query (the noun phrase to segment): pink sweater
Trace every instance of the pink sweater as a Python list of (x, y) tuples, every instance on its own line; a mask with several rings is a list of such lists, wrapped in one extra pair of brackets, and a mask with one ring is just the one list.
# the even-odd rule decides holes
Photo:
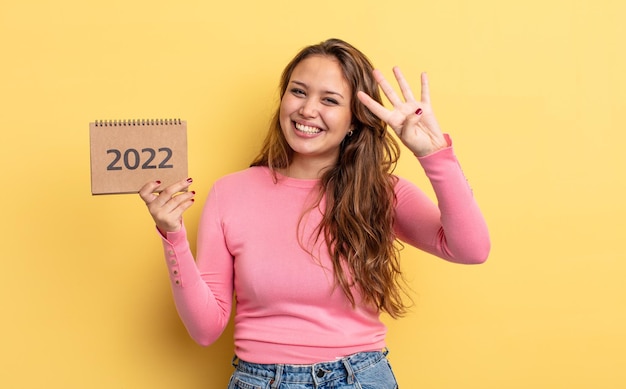
[[(235, 352), (241, 359), (256, 363), (307, 364), (330, 360), (357, 352), (383, 349), (385, 345), (386, 328), (380, 320), (378, 311), (362, 305), (353, 309), (341, 290), (334, 286), (332, 266), (327, 251), (315, 246), (312, 257), (308, 238), (320, 220), (321, 214), (318, 208), (306, 215), (300, 225), (301, 215), (316, 193), (317, 180), (302, 180), (279, 176), (277, 184), (266, 167), (254, 167), (224, 177), (217, 181), (209, 194), (199, 223), (196, 262), (190, 250), (185, 229), (167, 235), (163, 241), (176, 306), (179, 314), (192, 338), (202, 345), (209, 345), (219, 337), (229, 321), (235, 293), (236, 306), (234, 334)], [(447, 260), (460, 263), (481, 263), (486, 259), (490, 246), (487, 228), (467, 182), (450, 147), (419, 159), (432, 184), (438, 200), (438, 206), (410, 182), (400, 179), (396, 186), (397, 203), (395, 231), (402, 241)], [(299, 242), (304, 243), (310, 251), (303, 250)]]

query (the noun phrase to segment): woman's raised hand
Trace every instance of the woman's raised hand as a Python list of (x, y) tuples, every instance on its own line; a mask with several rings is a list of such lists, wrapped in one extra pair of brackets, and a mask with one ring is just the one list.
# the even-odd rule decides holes
[(398, 67), (394, 67), (393, 72), (398, 83), (404, 99), (400, 98), (379, 70), (374, 70), (374, 76), (385, 95), (392, 105), (394, 109), (387, 109), (362, 91), (358, 91), (358, 98), (368, 109), (392, 128), (404, 144), (418, 157), (424, 156), (446, 147), (448, 143), (441, 130), (431, 107), (428, 80), (426, 73), (421, 73), (421, 97), (419, 101), (414, 98), (411, 88)]
[(145, 184), (139, 191), (140, 196), (147, 206), (150, 213), (155, 222), (157, 227), (163, 234), (180, 230), (182, 223), (182, 215), (194, 202), (195, 191), (187, 191), (192, 182), (191, 178), (175, 183), (164, 189), (159, 194), (155, 193), (161, 184), (159, 181), (152, 181)]

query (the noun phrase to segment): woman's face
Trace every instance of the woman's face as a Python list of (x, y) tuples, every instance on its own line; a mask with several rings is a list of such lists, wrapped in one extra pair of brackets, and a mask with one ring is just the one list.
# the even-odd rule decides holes
[(282, 131), (288, 143), (294, 151), (292, 163), (297, 163), (305, 159), (309, 159), (319, 165), (328, 166), (334, 164), (338, 158), (340, 144), (350, 130), (352, 118), (351, 106), (352, 90), (345, 79), (340, 66), (335, 58), (315, 55), (302, 60), (293, 70), (286, 89), (281, 101), (279, 117)]

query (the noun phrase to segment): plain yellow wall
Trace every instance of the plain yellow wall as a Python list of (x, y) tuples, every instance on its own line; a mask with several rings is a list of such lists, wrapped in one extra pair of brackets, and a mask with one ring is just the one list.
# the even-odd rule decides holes
[[(488, 264), (475, 267), (451, 265), (407, 247), (402, 260), (417, 302), (410, 316), (398, 321), (388, 320), (390, 354), (401, 388), (626, 388), (626, 299), (624, 239), (625, 224), (626, 58), (624, 51), (626, 3), (619, 0), (572, 0), (336, 1), (269, 0), (264, 2), (128, 0), (88, 1), (3, 1), (0, 5), (0, 102), (2, 133), (0, 144), (2, 264), (0, 342), (0, 386), (7, 388), (225, 388), (230, 371), (232, 328), (213, 346), (204, 349), (190, 341), (174, 310), (159, 242), (148, 214), (137, 195), (90, 196), (88, 123), (97, 119), (180, 118), (188, 121), (189, 167), (200, 200), (186, 217), (192, 235), (206, 194), (217, 177), (245, 167), (257, 151), (276, 101), (276, 86), (281, 68), (301, 47), (336, 35), (360, 47), (390, 77), (392, 65), (400, 65), (417, 90), (420, 71), (429, 71), (434, 105), (443, 128), (452, 134), (458, 154), (490, 226), (494, 246)], [(406, 151), (396, 172), (428, 188), (419, 166)]]

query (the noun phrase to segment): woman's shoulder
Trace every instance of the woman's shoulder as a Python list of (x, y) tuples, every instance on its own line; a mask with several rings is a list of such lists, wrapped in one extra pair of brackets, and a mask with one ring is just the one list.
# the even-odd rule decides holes
[(394, 192), (398, 198), (408, 195), (412, 195), (416, 193), (421, 193), (422, 191), (415, 183), (405, 178), (395, 175), (391, 176), (394, 181)]
[(254, 166), (225, 175), (217, 180), (214, 185), (221, 188), (236, 187), (234, 188), (244, 185), (249, 186), (255, 183), (263, 183), (269, 180), (271, 183), (271, 173), (267, 167), (261, 166)]
[(390, 177), (394, 184), (394, 188), (398, 191), (398, 188), (402, 188), (408, 186), (415, 186), (412, 182), (407, 179), (397, 175), (393, 174)]

